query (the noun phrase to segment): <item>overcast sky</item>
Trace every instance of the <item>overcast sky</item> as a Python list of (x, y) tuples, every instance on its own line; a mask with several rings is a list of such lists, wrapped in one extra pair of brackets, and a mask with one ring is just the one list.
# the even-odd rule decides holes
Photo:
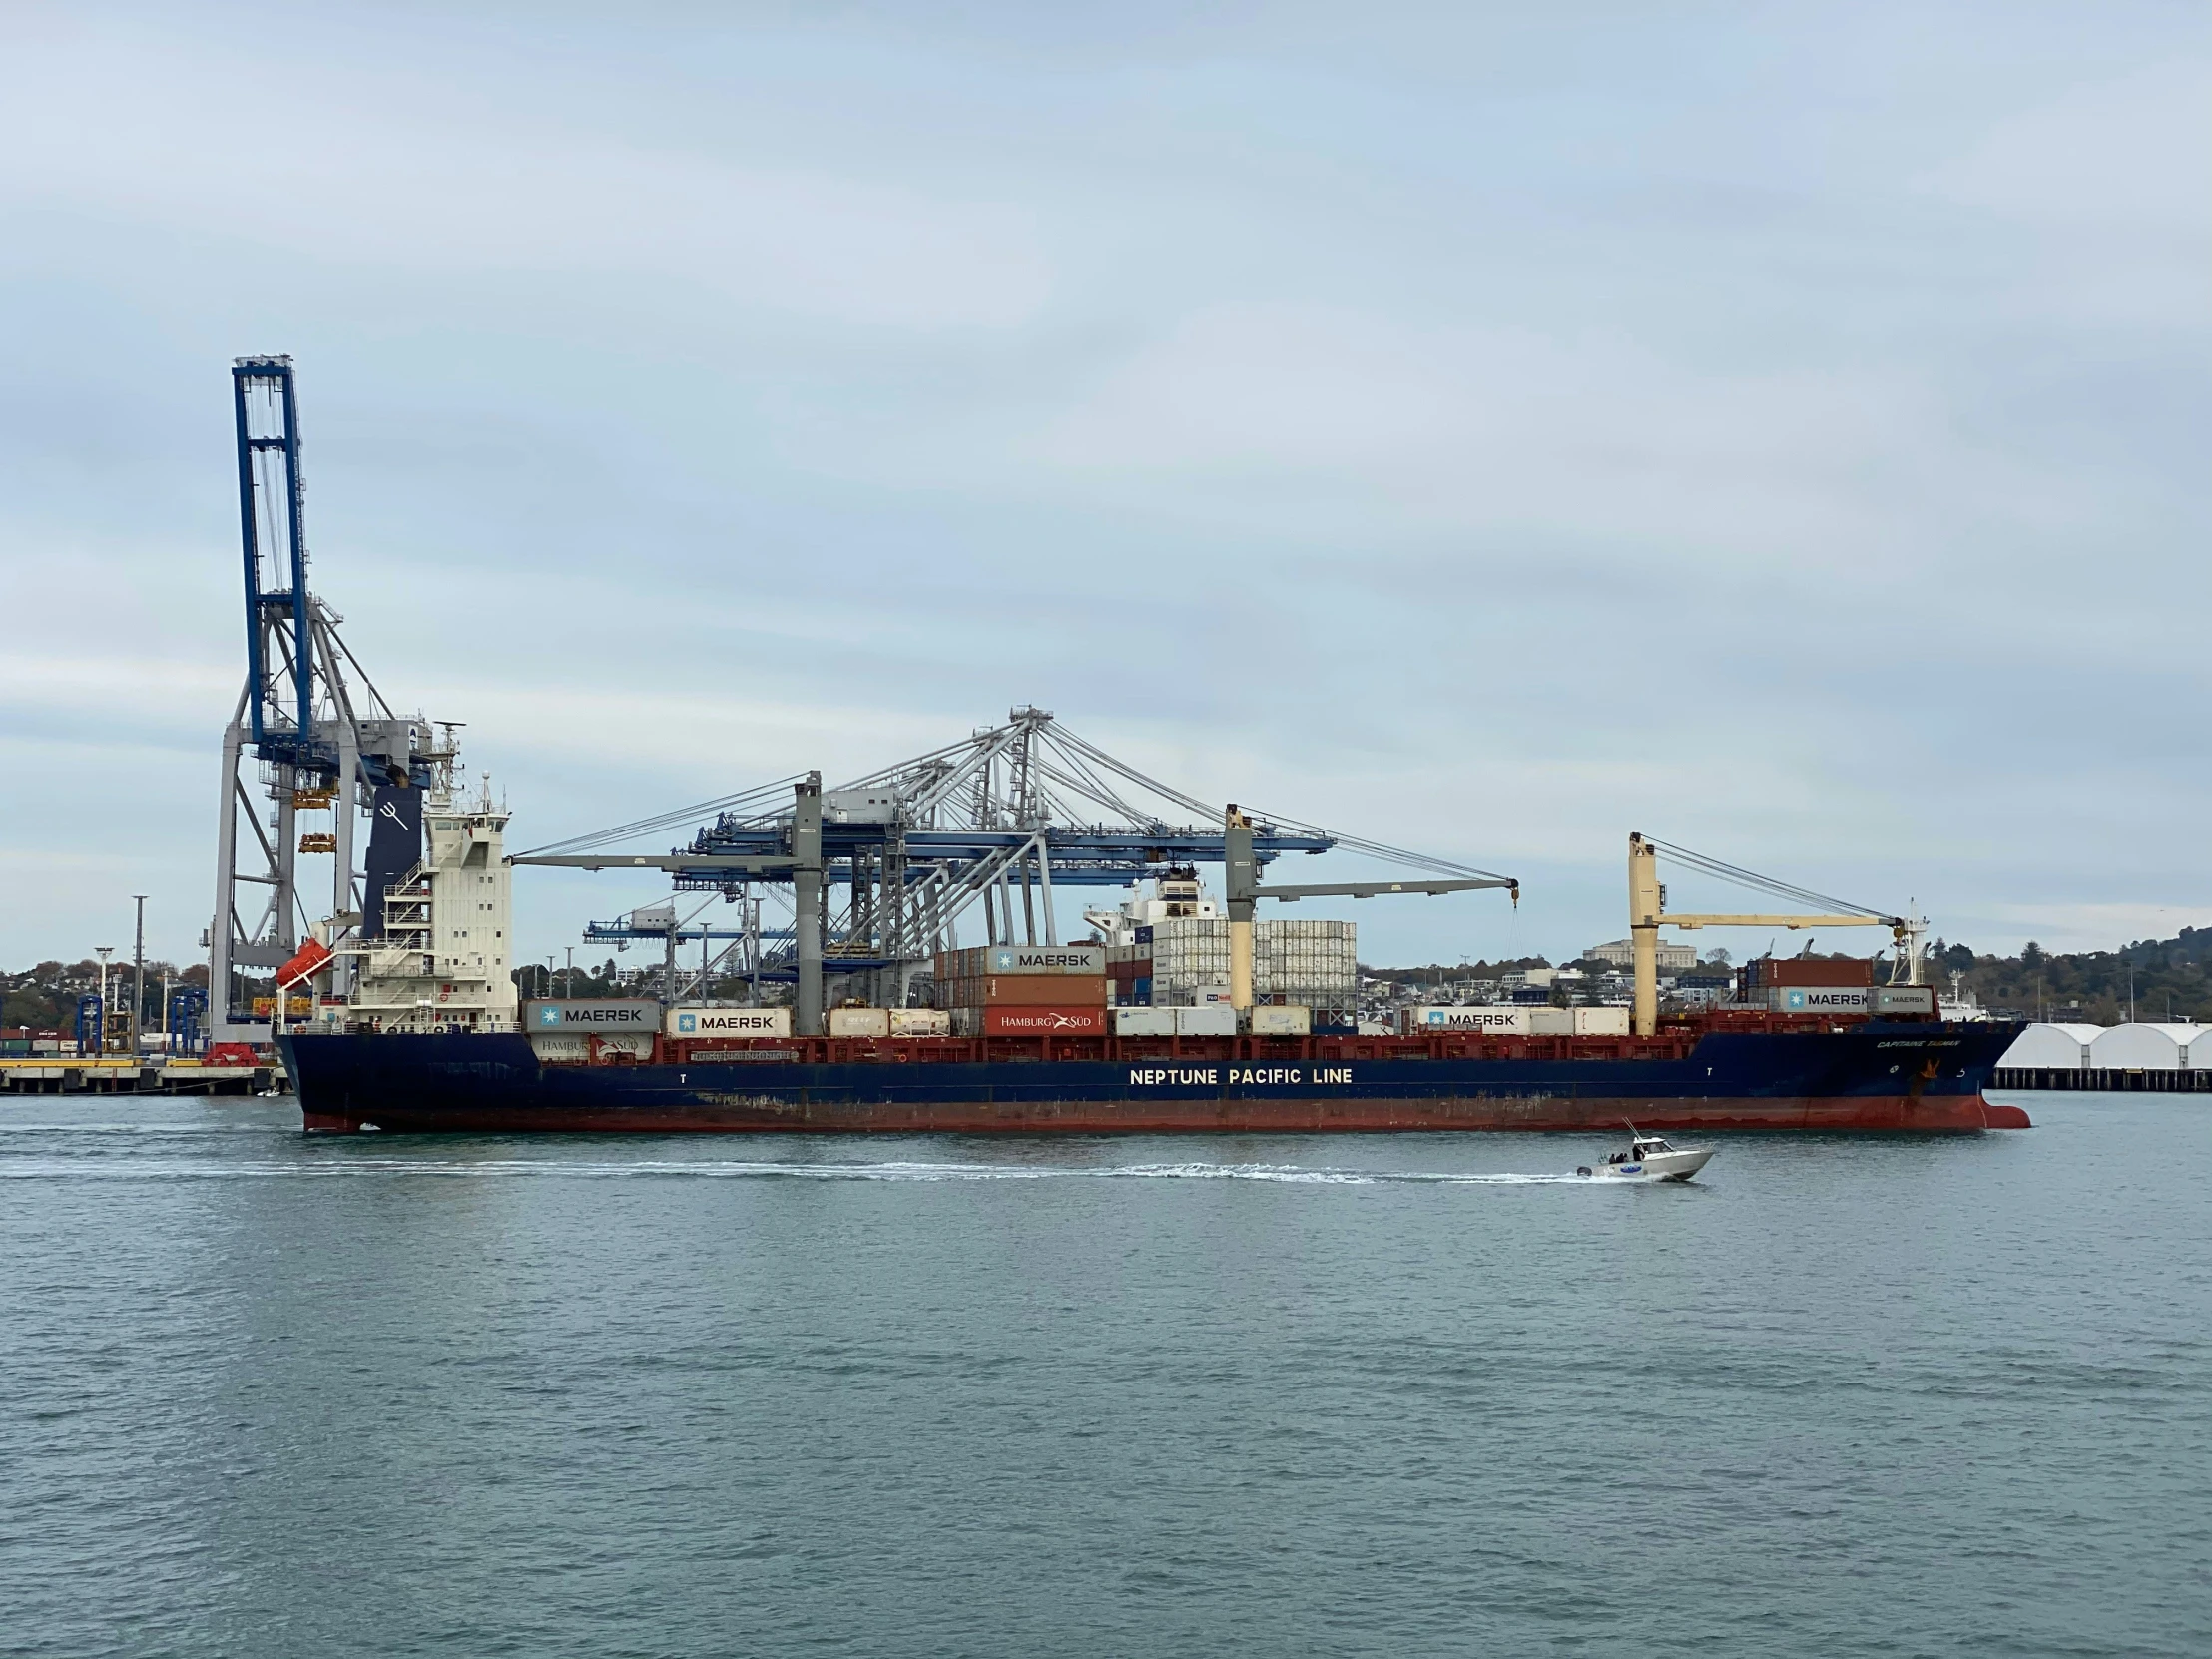
[[(1527, 894), (1359, 905), (1368, 961), (1572, 951), (1625, 929), (1624, 836), (1633, 829), (1872, 904), (1917, 904), (1977, 948), (2095, 948), (2211, 922), (2206, 440), (2212, 429), (2212, 9), (2200, 4), (1857, 4), (1019, 7), (7, 7), (0, 15), (0, 967), (129, 942), (130, 892), (148, 892), (152, 949), (193, 956), (210, 908), (220, 740), (244, 667), (228, 364), (240, 353), (290, 352), (298, 363), (314, 582), (392, 701), (459, 722), (530, 845), (817, 766), (833, 781), (953, 739), (1027, 701), (1180, 786), (1514, 872)], [(529, 873), (517, 880), (521, 953), (545, 955), (653, 889), (604, 877)]]

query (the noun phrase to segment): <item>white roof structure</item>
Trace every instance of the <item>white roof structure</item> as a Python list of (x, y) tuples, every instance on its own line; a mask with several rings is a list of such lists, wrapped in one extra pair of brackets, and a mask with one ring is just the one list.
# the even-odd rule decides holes
[(2088, 1064), (2089, 1046), (2105, 1029), (2094, 1025), (2038, 1023), (2028, 1027), (1998, 1062), (2002, 1068), (2079, 1070)]
[(2203, 1028), (2190, 1025), (2140, 1023), (2119, 1025), (2100, 1031), (2089, 1044), (2090, 1066), (2099, 1070), (2179, 1070), (2185, 1067), (2190, 1040), (2198, 1036)]

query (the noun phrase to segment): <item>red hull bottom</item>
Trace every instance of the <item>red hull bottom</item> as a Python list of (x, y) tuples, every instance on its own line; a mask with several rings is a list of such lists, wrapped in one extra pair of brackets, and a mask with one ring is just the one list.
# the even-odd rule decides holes
[(403, 1103), (353, 1116), (308, 1111), (304, 1127), (311, 1132), (356, 1133), (368, 1126), (387, 1132), (543, 1133), (1079, 1134), (1473, 1132), (1615, 1132), (1631, 1121), (1638, 1129), (1659, 1132), (1963, 1133), (2031, 1127), (2026, 1112), (1972, 1095), (1926, 1098), (1907, 1095), (1755, 1099), (1578, 1099), (1537, 1096), (1518, 1099), (1393, 1099), (941, 1103), (922, 1105), (779, 1102), (737, 1095), (598, 1107), (470, 1106), (410, 1110)]

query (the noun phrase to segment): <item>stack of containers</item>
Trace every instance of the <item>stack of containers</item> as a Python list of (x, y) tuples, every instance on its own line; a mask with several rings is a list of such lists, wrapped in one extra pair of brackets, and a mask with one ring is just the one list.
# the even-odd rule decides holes
[(936, 961), (937, 1001), (950, 1015), (951, 1035), (969, 1037), (1015, 1035), (1087, 1035), (1107, 1032), (1107, 970), (1103, 945), (1039, 946), (982, 946), (940, 954)]
[(1356, 923), (1326, 920), (1271, 920), (1258, 923), (1255, 930), (1255, 994), (1265, 1001), (1328, 1010), (1350, 1010), (1358, 1004)]
[[(1230, 979), (1229, 922), (1216, 918), (1169, 918), (1136, 929), (1133, 944), (1117, 948), (1109, 968), (1119, 1005), (1198, 1006), (1225, 999)], [(1260, 920), (1254, 928), (1254, 993), (1258, 1002), (1346, 1011), (1357, 1006), (1358, 982), (1356, 923), (1324, 920)]]
[[(1194, 990), (1228, 985), (1230, 978), (1229, 923), (1225, 918), (1179, 917), (1159, 920), (1151, 925), (1152, 1002), (1157, 1005), (1191, 1005)], [(1145, 943), (1142, 936), (1147, 929), (1139, 928), (1139, 948)]]
[(1153, 1003), (1152, 950), (1149, 928), (1139, 928), (1140, 942), (1131, 945), (1109, 946), (1106, 952), (1106, 969), (1109, 982), (1110, 1002), (1116, 1007), (1146, 1007)]

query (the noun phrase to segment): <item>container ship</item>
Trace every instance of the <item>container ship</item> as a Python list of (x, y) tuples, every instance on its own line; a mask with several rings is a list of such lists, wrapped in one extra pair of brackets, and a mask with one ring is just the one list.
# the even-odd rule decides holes
[[(1249, 1133), (1427, 1131), (1763, 1130), (1850, 1133), (1965, 1133), (2028, 1126), (2024, 1113), (1982, 1095), (2017, 1026), (1939, 1021), (1928, 986), (1876, 986), (1869, 962), (1825, 958), (1748, 964), (1732, 1005), (1663, 1016), (1637, 1007), (1437, 1006), (1402, 1009), (1393, 1028), (1288, 998), (1287, 984), (1349, 1003), (1356, 973), (1351, 923), (1244, 923), (1203, 896), (1194, 870), (1175, 870), (1119, 911), (1088, 916), (1100, 937), (1075, 946), (991, 945), (939, 952), (929, 965), (932, 1005), (823, 1009), (821, 1034), (794, 1034), (804, 1008), (664, 1004), (660, 999), (520, 1001), (505, 967), (505, 815), (486, 798), (467, 805), (432, 797), (425, 859), (385, 896), (381, 940), (363, 950), (356, 986), (331, 1019), (286, 1031), (278, 1041), (309, 1132)], [(336, 953), (310, 949), (300, 966), (325, 972)], [(1233, 860), (1245, 837), (1232, 820), (1227, 838)], [(1175, 975), (1175, 1004), (1152, 1002)]]
[(1871, 1020), (1843, 1027), (1715, 1014), (1644, 1038), (1502, 1037), (1452, 1031), (1404, 1036), (735, 1038), (647, 1037), (644, 1054), (593, 1042), (579, 1058), (545, 1058), (524, 1034), (288, 1034), (282, 1052), (309, 1131), (952, 1133), (1490, 1131), (1730, 1130), (1964, 1133), (2029, 1126), (2020, 1109), (1984, 1100), (1982, 1090), (2018, 1026)]

